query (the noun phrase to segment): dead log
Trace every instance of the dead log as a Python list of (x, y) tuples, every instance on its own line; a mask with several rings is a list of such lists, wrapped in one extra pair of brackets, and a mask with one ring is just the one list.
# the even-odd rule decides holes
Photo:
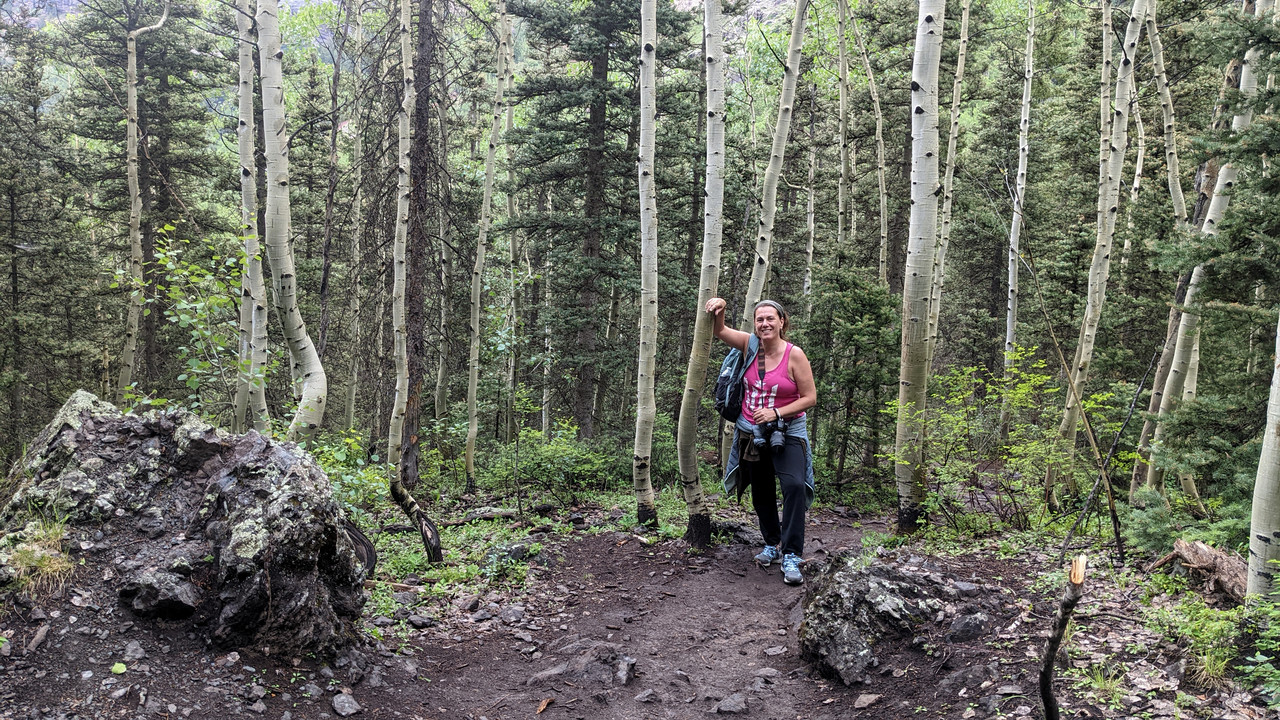
[(467, 524), (473, 521), (478, 520), (508, 519), (517, 517), (517, 510), (486, 507), (467, 512), (460, 520), (444, 522), (440, 523), (441, 526), (449, 527)]
[(1052, 688), (1054, 665), (1054, 661), (1064, 636), (1072, 614), (1083, 595), (1086, 564), (1086, 556), (1080, 555), (1072, 561), (1062, 599), (1055, 618), (1051, 634), (1047, 642), (1039, 675), (1039, 688), (1046, 720), (1059, 720), (1061, 715)]
[(1149, 566), (1146, 572), (1151, 572), (1177, 559), (1190, 570), (1205, 578), (1206, 585), (1209, 592), (1221, 591), (1237, 601), (1243, 603), (1247, 585), (1247, 567), (1245, 562), (1235, 555), (1208, 545), (1201, 541), (1188, 542), (1180, 538), (1175, 541), (1173, 551)]

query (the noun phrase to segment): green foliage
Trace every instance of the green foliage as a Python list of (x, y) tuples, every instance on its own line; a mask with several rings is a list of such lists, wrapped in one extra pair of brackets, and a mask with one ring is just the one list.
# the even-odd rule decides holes
[(1148, 628), (1185, 647), (1189, 663), (1188, 678), (1199, 686), (1208, 689), (1216, 689), (1222, 686), (1227, 676), (1230, 662), (1236, 658), (1238, 651), (1237, 641), (1242, 631), (1242, 622), (1246, 615), (1245, 607), (1222, 609), (1208, 607), (1200, 596), (1194, 593), (1180, 592), (1166, 596), (1167, 603), (1153, 604), (1142, 609), (1143, 619)]

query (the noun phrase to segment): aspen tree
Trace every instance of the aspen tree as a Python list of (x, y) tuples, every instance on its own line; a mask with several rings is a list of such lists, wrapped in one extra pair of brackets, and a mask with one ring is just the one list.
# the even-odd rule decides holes
[[(1193, 306), (1195, 292), (1204, 273), (1204, 263), (1194, 267), (1178, 329), (1171, 370), (1165, 384), (1152, 441), (1152, 459), (1147, 468), (1147, 486), (1164, 494), (1163, 471), (1156, 462), (1167, 416), (1181, 398), (1191, 351), (1198, 335), (1199, 316)], [(1204, 219), (1202, 234), (1211, 237), (1217, 235), (1219, 224), (1225, 215), (1239, 171), (1234, 163), (1226, 162), (1220, 168)], [(1247, 51), (1241, 64), (1239, 90), (1246, 102), (1244, 108), (1232, 118), (1231, 129), (1234, 135), (1248, 130), (1252, 122), (1252, 108), (1248, 103), (1257, 95), (1257, 81), (1256, 70), (1261, 50), (1255, 47)], [(1183, 490), (1202, 515), (1204, 510), (1193, 482), (1183, 482)], [(1255, 7), (1255, 12), (1260, 15), (1270, 12), (1274, 5), (1274, 0), (1260, 0)]]
[(711, 542), (710, 505), (703, 492), (697, 464), (698, 413), (706, 379), (712, 336), (712, 317), (702, 310), (718, 290), (723, 222), (725, 146), (725, 103), (724, 60), (720, 0), (703, 0), (704, 19), (703, 28), (707, 107), (707, 123), (703, 244), (697, 309), (684, 390), (679, 415), (676, 440), (682, 492), (686, 503), (688, 518), (685, 539), (692, 547), (704, 548)]
[(1145, 130), (1141, 115), (1136, 82), (1131, 88), (1130, 105), (1134, 120), (1136, 136), (1136, 151), (1133, 180), (1130, 186), (1129, 198), (1126, 207), (1126, 230), (1121, 259), (1121, 281), (1120, 290), (1124, 293), (1129, 277), (1129, 264), (1132, 251), (1132, 238), (1134, 233), (1133, 210), (1139, 199), (1145, 159)]
[(129, 282), (131, 291), (124, 342), (115, 400), (117, 404), (122, 404), (131, 385), (137, 346), (138, 329), (143, 312), (144, 288), (141, 225), (142, 201), (138, 173), (138, 136), (139, 132), (138, 101), (137, 40), (142, 35), (160, 28), (167, 18), (170, 4), (166, 1), (158, 23), (128, 31), (126, 38), (126, 147), (127, 179), (130, 199), (129, 228), (130, 247)]
[(1267, 595), (1275, 589), (1275, 562), (1280, 560), (1280, 543), (1276, 539), (1280, 534), (1280, 324), (1277, 325), (1277, 337), (1269, 395), (1266, 424), (1262, 439), (1262, 445), (1252, 498), (1247, 587), (1247, 593), (1252, 596)]
[(780, 180), (787, 140), (793, 115), (793, 106), (800, 67), (801, 53), (809, 4), (809, 0), (797, 0), (787, 53), (785, 57), (784, 78), (780, 94), (779, 107), (770, 156), (763, 182), (755, 257), (745, 299), (742, 318), (742, 326), (750, 331), (753, 307), (762, 297), (769, 269), (776, 207), (777, 186)]
[[(237, 125), (239, 170), (241, 197), (241, 233), (244, 245), (244, 266), (242, 270), (239, 327), (238, 377), (233, 405), (232, 432), (243, 432), (250, 424), (260, 433), (267, 433), (269, 419), (265, 398), (265, 378), (263, 374), (267, 351), (267, 311), (257, 219), (257, 169), (255, 157), (254, 104), (253, 16), (250, 0), (238, 0), (236, 11), (238, 38), (238, 120)], [(251, 423), (246, 422), (246, 414), (251, 406), (253, 415)]]
[(837, 0), (838, 12), (837, 37), (838, 59), (838, 141), (840, 152), (840, 172), (837, 190), (837, 234), (836, 247), (842, 253), (845, 249), (846, 192), (851, 188), (852, 170), (850, 161), (847, 110), (848, 105), (849, 73), (847, 47), (848, 0)]
[[(810, 122), (808, 168), (806, 210), (806, 222), (807, 236), (805, 248), (805, 261), (802, 290), (805, 302), (805, 316), (806, 321), (812, 316), (812, 281), (816, 226), (815, 220), (816, 210), (816, 192), (815, 179), (817, 163), (817, 148), (814, 124), (816, 114), (814, 110), (814, 99), (817, 93), (816, 85), (811, 88), (810, 101)], [(815, 419), (815, 432), (817, 425)]]
[(938, 75), (943, 33), (945, 0), (921, 0), (912, 71), (910, 112), (912, 121), (911, 207), (903, 297), (901, 359), (895, 447), (895, 473), (898, 495), (898, 532), (913, 533), (918, 527), (924, 495), (923, 414), (926, 403), (928, 369), (926, 365), (929, 303), (936, 241), (939, 185), (938, 168), (939, 130)]
[[(1004, 351), (1004, 378), (1006, 382), (1011, 380), (1016, 342), (1016, 328), (1018, 301), (1018, 278), (1020, 255), (1020, 239), (1023, 220), (1027, 167), (1029, 152), (1029, 125), (1034, 64), (1035, 13), (1034, 0), (1027, 0), (1027, 32), (1024, 63), (1023, 91), (1019, 127), (1019, 158), (1013, 199), (1014, 205), (1008, 244), (1007, 275), (1006, 324)], [(1008, 420), (1007, 399), (1002, 408), (1001, 427), (1006, 427)]]
[[(519, 231), (511, 230), (508, 244), (508, 262), (510, 274), (510, 285), (509, 328), (511, 337), (507, 371), (508, 391), (506, 405), (506, 420), (504, 432), (504, 442), (510, 442), (518, 432), (515, 401), (518, 388), (518, 373), (522, 331), (520, 317), (522, 312), (521, 297), (521, 284), (517, 272), (519, 253)], [(514, 53), (511, 20), (504, 12), (500, 18), (500, 30), (507, 53), (504, 65), (504, 98), (505, 106), (504, 137), (510, 137), (514, 126)], [(508, 223), (514, 221), (516, 214), (515, 181), (515, 170), (511, 146), (508, 141), (505, 145), (507, 167), (506, 216)]]
[[(505, 34), (499, 32), (496, 55), (496, 80), (485, 165), (481, 207), (478, 222), (479, 227), (470, 290), (470, 339), (468, 359), (468, 386), (467, 393), (468, 427), (465, 450), (466, 493), (475, 493), (475, 449), (478, 432), (478, 418), (477, 397), (479, 370), (481, 299), (488, 233), (490, 226), (494, 168), (498, 141), (504, 112), (503, 102), (505, 77), (504, 67), (507, 55)], [(505, 22), (506, 10), (505, 0), (498, 0), (499, 25)]]
[(878, 276), (882, 285), (887, 285), (888, 233), (888, 220), (885, 153), (883, 137), (883, 115), (872, 68), (867, 50), (861, 33), (859, 23), (854, 19), (853, 24), (855, 41), (861, 56), (867, 79), (869, 93), (871, 98), (876, 125), (875, 133), (877, 150), (877, 174), (879, 185), (880, 225), (880, 240), (878, 262)]
[(929, 311), (926, 367), (931, 367), (937, 340), (940, 303), (945, 281), (945, 264), (952, 224), (951, 211), (953, 198), (954, 174), (957, 163), (957, 148), (961, 99), (968, 39), (968, 29), (971, 0), (963, 0), (956, 70), (953, 82), (946, 164), (944, 174), (938, 241), (932, 274)]
[(402, 458), (405, 416), (409, 393), (408, 340), (405, 299), (406, 291), (406, 252), (412, 184), (410, 157), (411, 149), (410, 118), (414, 112), (416, 97), (410, 16), (411, 0), (400, 0), (398, 25), (401, 68), (401, 101), (397, 116), (398, 131), (397, 142), (397, 194), (392, 266), (393, 275), (391, 304), (392, 308), (393, 354), (396, 373), (395, 392), (389, 428), (387, 461), (390, 466), (392, 495), (401, 483), (400, 465)]
[[(1162, 111), (1165, 162), (1167, 173), (1167, 185), (1174, 213), (1176, 231), (1186, 233), (1191, 230), (1182, 187), (1172, 97), (1163, 57), (1163, 48), (1156, 19), (1158, 3), (1154, 0), (1149, 0), (1146, 22), (1153, 69)], [(1168, 314), (1165, 340), (1152, 385), (1152, 391), (1147, 412), (1137, 443), (1137, 455), (1131, 477), (1130, 498), (1131, 504), (1146, 480), (1150, 453), (1150, 442), (1163, 396), (1163, 392), (1172, 364), (1181, 314), (1179, 307), (1180, 296), (1189, 278), (1185, 272), (1179, 280)]]
[[(1106, 133), (1101, 138), (1107, 149), (1106, 162), (1100, 173), (1096, 239), (1089, 272), (1085, 311), (1082, 318), (1074, 362), (1067, 379), (1071, 389), (1067, 394), (1062, 422), (1058, 429), (1068, 458), (1073, 454), (1080, 414), (1079, 398), (1083, 397), (1093, 356), (1097, 332), (1105, 300), (1118, 206), (1121, 174), (1127, 145), (1129, 119), (1128, 102), (1137, 47), (1145, 21), (1147, 0), (1135, 0), (1127, 20), (1120, 67), (1116, 75), (1113, 111), (1106, 114), (1110, 121), (1110, 143), (1106, 143)], [(1053, 491), (1061, 466), (1051, 463), (1045, 478), (1045, 498), (1053, 506)], [(1067, 471), (1064, 478), (1070, 491), (1075, 492), (1074, 474)], [(1105, 28), (1109, 36), (1109, 6), (1103, 12)], [(1110, 60), (1109, 49), (1104, 49), (1104, 75)]]
[(296, 294), (296, 278), (290, 239), (291, 214), (289, 192), (289, 164), (284, 97), (281, 38), (276, 0), (259, 0), (257, 7), (265, 153), (267, 177), (265, 243), (284, 335), (289, 347), (292, 366), (301, 388), (299, 405), (287, 431), (287, 440), (306, 440), (318, 429), (323, 418), (327, 393), (327, 376), (299, 311)]
[(655, 92), (656, 36), (656, 0), (641, 0), (640, 17), (639, 98), (640, 104), (638, 178), (640, 206), (640, 319), (637, 382), (637, 408), (633, 457), (633, 481), (636, 498), (638, 522), (644, 526), (657, 527), (657, 514), (651, 478), (651, 455), (653, 430), (656, 412), (653, 374), (656, 366), (657, 320), (658, 313), (657, 270), (657, 192), (654, 174), (656, 102)]
[[(352, 155), (354, 159), (353, 180), (354, 195), (351, 209), (352, 221), (349, 268), (351, 283), (348, 305), (348, 314), (351, 325), (351, 348), (361, 349), (361, 275), (360, 271), (361, 255), (360, 237), (363, 227), (363, 172), (364, 162), (363, 127), (360, 121), (360, 112), (355, 112), (350, 127), (353, 139)], [(344, 427), (349, 431), (355, 428), (355, 415), (359, 378), (359, 361), (353, 353), (346, 390), (346, 403)], [(363, 46), (359, 46), (353, 56), (354, 70), (353, 74), (355, 96), (360, 96), (363, 71)], [(361, 43), (364, 39), (363, 18), (360, 2), (355, 2), (353, 8), (356, 37)]]

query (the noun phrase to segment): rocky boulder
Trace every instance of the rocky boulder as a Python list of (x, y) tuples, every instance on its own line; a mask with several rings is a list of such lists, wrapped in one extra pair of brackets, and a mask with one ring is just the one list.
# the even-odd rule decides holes
[[(310, 457), (292, 444), (275, 442), (252, 431), (238, 437), (216, 429), (181, 408), (126, 415), (82, 390), (73, 395), (27, 450), (26, 456), (0, 487), (0, 530), (11, 531), (10, 546), (17, 546), (31, 522), (65, 524), (64, 547), (78, 566), (73, 582), (106, 584), (136, 616), (180, 620), (223, 646), (249, 645), (267, 653), (316, 653), (331, 657), (356, 640), (355, 623), (365, 601), (365, 568), (327, 478)], [(0, 550), (0, 586), (18, 573), (5, 565), (13, 555)]]
[(924, 641), (967, 642), (982, 639), (994, 629), (994, 617), (1003, 610), (1000, 589), (976, 585), (923, 566), (919, 558), (885, 561), (878, 559), (870, 561), (858, 553), (845, 552), (831, 558), (807, 579), (805, 597), (802, 602), (803, 619), (798, 636), (802, 657), (814, 663), (823, 674), (840, 679), (846, 686), (868, 681), (868, 669), (879, 665), (874, 649), (885, 639), (910, 639), (907, 644), (919, 645)]

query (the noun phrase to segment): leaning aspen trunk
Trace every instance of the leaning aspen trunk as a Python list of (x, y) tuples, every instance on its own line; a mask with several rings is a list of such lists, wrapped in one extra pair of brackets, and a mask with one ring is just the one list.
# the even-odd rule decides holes
[(307, 440), (319, 427), (323, 419), (327, 394), (327, 377), (298, 308), (296, 293), (296, 277), (290, 240), (291, 214), (289, 192), (289, 166), (284, 99), (281, 40), (276, 0), (259, 0), (257, 10), (267, 182), (265, 241), (274, 287), (278, 288), (277, 302), (285, 336), (301, 387), (300, 400), (286, 437), (292, 441)]
[(855, 19), (853, 23), (855, 40), (863, 62), (876, 123), (877, 173), (879, 185), (880, 221), (880, 239), (878, 261), (878, 277), (881, 285), (887, 285), (888, 235), (888, 222), (885, 151), (883, 137), (883, 115), (872, 68), (859, 25)]
[(130, 298), (120, 371), (117, 383), (115, 402), (122, 405), (133, 381), (132, 375), (136, 357), (138, 330), (143, 311), (144, 288), (143, 267), (143, 252), (141, 230), (142, 199), (138, 173), (138, 110), (137, 37), (161, 27), (167, 18), (170, 4), (166, 1), (160, 20), (156, 24), (129, 31), (126, 37), (127, 61), (126, 74), (126, 138), (127, 176), (130, 198), (129, 229), (130, 247), (129, 280)]
[[(261, 434), (269, 431), (269, 419), (265, 399), (265, 382), (264, 371), (267, 349), (267, 310), (257, 220), (257, 168), (255, 159), (254, 108), (254, 47), (252, 7), (249, 0), (238, 0), (236, 17), (239, 40), (238, 48), (239, 70), (237, 135), (240, 166), (241, 207), (241, 233), (244, 245), (244, 265), (241, 275), (241, 289), (239, 327), (238, 377), (233, 406), (232, 432), (243, 432), (250, 424)], [(252, 405), (252, 421), (245, 421)]]
[(717, 292), (719, 279), (723, 218), (725, 148), (725, 105), (724, 60), (720, 0), (704, 0), (704, 36), (707, 109), (707, 133), (704, 204), (704, 231), (699, 289), (691, 349), (677, 427), (677, 449), (683, 494), (689, 519), (684, 539), (694, 548), (707, 548), (711, 539), (710, 505), (703, 490), (698, 469), (697, 443), (698, 437), (698, 414), (705, 385), (709, 359), (712, 328), (711, 316), (702, 310)]
[(753, 306), (761, 299), (768, 275), (775, 217), (777, 189), (781, 174), (787, 140), (793, 115), (793, 106), (798, 78), (809, 0), (797, 0), (786, 59), (784, 78), (780, 94), (779, 107), (770, 156), (763, 182), (755, 257), (745, 299), (742, 323), (744, 327), (751, 327)]
[(1169, 193), (1178, 227), (1184, 230), (1188, 220), (1187, 210), (1180, 178), (1180, 168), (1177, 150), (1177, 141), (1175, 129), (1175, 117), (1169, 82), (1164, 64), (1162, 43), (1160, 39), (1156, 17), (1158, 4), (1157, 0), (1150, 0), (1146, 22), (1149, 43), (1152, 55), (1152, 61), (1162, 112), (1166, 165)]
[[(440, 203), (438, 217), (440, 244), (438, 259), (439, 282), (441, 297), (439, 305), (438, 329), (440, 350), (437, 360), (436, 383), (433, 401), (435, 419), (439, 421), (444, 419), (448, 411), (448, 381), (449, 331), (448, 323), (451, 297), (453, 290), (453, 267), (454, 261), (452, 224), (450, 220), (448, 203)], [(449, 144), (447, 119), (444, 112), (439, 112), (438, 117), (440, 136), (440, 158), (448, 158)]]
[[(1184, 302), (1186, 308), (1182, 313), (1170, 372), (1164, 386), (1161, 403), (1152, 441), (1152, 459), (1148, 468), (1147, 485), (1164, 495), (1163, 477), (1165, 471), (1158, 466), (1161, 444), (1165, 431), (1165, 424), (1169, 415), (1181, 401), (1191, 365), (1192, 350), (1198, 338), (1199, 313), (1195, 312), (1194, 303), (1204, 275), (1203, 265), (1197, 265), (1193, 271)], [(1205, 510), (1192, 482), (1188, 499), (1198, 514), (1204, 516)]]
[(1134, 225), (1132, 213), (1138, 202), (1141, 186), (1145, 157), (1145, 130), (1141, 115), (1136, 83), (1131, 88), (1131, 96), (1130, 105), (1134, 121), (1136, 136), (1136, 151), (1133, 181), (1130, 186), (1129, 198), (1126, 207), (1126, 222), (1125, 237), (1121, 257), (1121, 277), (1120, 292), (1125, 292), (1130, 275), (1129, 264), (1133, 246)]
[[(1146, 14), (1146, 0), (1135, 0), (1127, 22), (1121, 64), (1117, 74), (1106, 166), (1099, 179), (1099, 198), (1095, 247), (1089, 272), (1085, 312), (1081, 323), (1074, 364), (1067, 379), (1073, 391), (1067, 393), (1064, 415), (1058, 431), (1068, 458), (1073, 454), (1080, 414), (1078, 398), (1083, 398), (1091, 363), (1108, 282), (1119, 196), (1121, 174), (1127, 145), (1129, 115), (1128, 103), (1137, 47)], [(1062, 467), (1051, 463), (1045, 477), (1045, 495), (1053, 506), (1053, 490)], [(1068, 491), (1075, 493), (1074, 474), (1068, 471), (1065, 475)], [(1104, 18), (1108, 18), (1109, 9), (1104, 9)], [(1104, 66), (1109, 60), (1109, 55), (1104, 55)]]
[[(477, 391), (478, 387), (481, 309), (481, 299), (488, 231), (490, 226), (494, 167), (498, 141), (503, 117), (504, 77), (504, 67), (506, 59), (505, 35), (500, 34), (496, 56), (496, 81), (486, 160), (482, 199), (478, 223), (479, 227), (470, 290), (470, 339), (468, 359), (468, 386), (467, 393), (468, 427), (465, 450), (466, 484), (466, 494), (473, 494), (476, 488), (475, 451), (478, 429)], [(505, 18), (506, 11), (505, 0), (498, 0), (499, 17)]]
[(656, 0), (641, 0), (639, 78), (639, 101), (640, 105), (638, 179), (640, 206), (640, 260), (641, 270), (639, 343), (637, 378), (637, 410), (633, 456), (633, 482), (637, 508), (637, 520), (642, 525), (656, 528), (658, 520), (651, 478), (651, 462), (652, 440), (656, 411), (654, 376), (656, 354), (658, 303), (657, 279), (657, 193), (654, 172), (655, 163), (656, 77)]
[[(1033, 0), (1028, 0), (1027, 33), (1024, 64), (1023, 92), (1020, 118), (1019, 145), (1019, 159), (1014, 194), (1014, 205), (1009, 237), (1007, 263), (1006, 327), (1004, 353), (1004, 377), (1006, 384), (1011, 380), (1015, 353), (1021, 230), (1023, 222), (1027, 167), (1029, 152), (1029, 123), (1034, 63), (1035, 12)], [(1006, 429), (1009, 420), (1008, 399), (1006, 395), (1001, 414), (1001, 427)]]
[(1152, 390), (1146, 417), (1137, 442), (1137, 455), (1131, 477), (1129, 501), (1131, 505), (1138, 506), (1137, 494), (1145, 484), (1149, 465), (1150, 449), (1150, 440), (1155, 428), (1156, 419), (1163, 396), (1163, 390), (1171, 368), (1176, 346), (1177, 332), (1181, 316), (1180, 304), (1191, 274), (1185, 272), (1179, 279), (1174, 295), (1174, 300), (1169, 309), (1165, 340), (1152, 384)]
[(953, 198), (953, 182), (957, 159), (956, 155), (959, 130), (960, 107), (968, 39), (968, 28), (971, 0), (963, 0), (957, 62), (953, 83), (946, 165), (944, 174), (939, 234), (933, 269), (930, 296), (926, 366), (931, 368), (937, 341), (940, 303), (945, 281), (945, 262), (948, 249), (951, 226), (951, 210)]
[(413, 114), (416, 101), (409, 0), (401, 0), (399, 7), (399, 42), (401, 55), (402, 85), (401, 104), (398, 112), (397, 173), (398, 182), (392, 264), (393, 276), (391, 304), (392, 308), (393, 354), (396, 372), (395, 391), (388, 434), (388, 460), (392, 487), (400, 484), (404, 426), (409, 391), (408, 338), (406, 315), (406, 252), (412, 184), (410, 157), (411, 149), (410, 118)]
[(1278, 325), (1275, 358), (1267, 408), (1267, 418), (1252, 499), (1247, 589), (1249, 596), (1262, 596), (1273, 592), (1276, 569), (1275, 562), (1280, 560), (1280, 543), (1276, 540), (1280, 535), (1280, 325)]
[[(1185, 377), (1181, 404), (1185, 405), (1195, 400), (1197, 394), (1198, 376), (1200, 361), (1200, 338), (1202, 331), (1202, 326), (1197, 326), (1193, 341)], [(1195, 481), (1194, 476), (1182, 471), (1179, 475), (1179, 482), (1185, 496), (1205, 515), (1204, 509)]]
[(912, 533), (918, 528), (925, 490), (925, 468), (923, 454), (924, 412), (926, 404), (928, 369), (926, 365), (929, 301), (937, 233), (939, 121), (938, 96), (938, 70), (942, 44), (944, 0), (921, 0), (911, 81), (912, 154), (910, 222), (903, 296), (901, 360), (895, 452), (895, 472), (898, 495), (898, 532)]

